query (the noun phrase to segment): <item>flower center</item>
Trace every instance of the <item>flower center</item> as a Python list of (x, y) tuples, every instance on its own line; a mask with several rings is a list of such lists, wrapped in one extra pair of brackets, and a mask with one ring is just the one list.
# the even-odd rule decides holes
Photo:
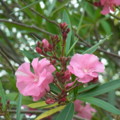
[(86, 74), (88, 71), (87, 69), (83, 69), (83, 70)]
[(38, 77), (36, 76), (35, 75), (34, 82), (37, 82), (38, 81)]

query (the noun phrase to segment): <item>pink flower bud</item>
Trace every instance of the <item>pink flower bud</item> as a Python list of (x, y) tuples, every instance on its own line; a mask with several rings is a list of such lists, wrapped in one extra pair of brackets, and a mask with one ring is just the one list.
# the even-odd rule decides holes
[(48, 104), (52, 104), (56, 102), (54, 99), (50, 98), (49, 98), (45, 101), (47, 105)]
[(65, 71), (63, 78), (66, 79), (70, 79), (71, 74), (68, 69), (67, 71)]
[(56, 76), (59, 77), (61, 76), (59, 72), (56, 72)]
[(44, 51), (47, 52), (49, 51), (48, 48), (44, 48)]
[(38, 47), (36, 47), (36, 49), (37, 53), (42, 54), (42, 50)]
[(60, 99), (60, 102), (64, 102), (67, 101), (66, 97), (64, 97)]
[(64, 31), (62, 35), (65, 40), (67, 37), (67, 33), (65, 32)]
[(98, 77), (94, 78), (91, 82), (93, 83), (97, 83), (98, 81)]
[(65, 86), (67, 88), (72, 87), (75, 82), (74, 80), (73, 82), (69, 83)]
[(52, 50), (53, 48), (53, 46), (51, 45), (49, 45), (49, 50)]
[(94, 6), (99, 7), (101, 7), (102, 6), (100, 2), (94, 2)]
[(53, 64), (53, 66), (56, 62), (56, 60), (51, 60), (51, 64)]
[(70, 31), (69, 27), (66, 31), (66, 33), (69, 33)]
[(44, 39), (42, 40), (43, 48), (48, 48), (50, 44), (49, 44), (48, 40)]
[(64, 22), (65, 23), (60, 23), (60, 27), (61, 29), (65, 29), (68, 25)]

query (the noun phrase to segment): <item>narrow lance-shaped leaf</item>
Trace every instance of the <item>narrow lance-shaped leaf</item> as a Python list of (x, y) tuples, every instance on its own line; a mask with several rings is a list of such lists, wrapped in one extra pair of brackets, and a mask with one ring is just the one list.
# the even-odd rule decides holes
[(17, 105), (17, 120), (20, 120), (21, 117), (20, 116), (21, 107), (22, 101), (22, 96), (23, 95), (19, 94)]
[(55, 120), (72, 120), (74, 112), (74, 104), (73, 103), (69, 103), (60, 113)]
[(66, 22), (67, 23), (69, 28), (70, 28), (70, 32), (68, 34), (66, 41), (66, 53), (67, 55), (68, 50), (69, 52), (71, 40), (72, 35), (72, 31), (71, 22), (68, 14), (65, 10), (63, 13), (63, 22)]
[(87, 97), (85, 98), (79, 99), (83, 101), (88, 102), (101, 108), (114, 114), (116, 114), (120, 115), (120, 110), (114, 107), (113, 105), (109, 104), (109, 103), (97, 98)]
[(86, 87), (84, 87), (78, 90), (78, 93), (80, 93), (88, 91), (97, 87), (98, 87), (99, 83), (95, 84), (93, 84)]
[(58, 103), (50, 104), (51, 105), (46, 104), (46, 102), (45, 101), (41, 101), (41, 102), (32, 103), (28, 105), (27, 106), (31, 108), (38, 108), (42, 107), (45, 108), (49, 108), (54, 107), (58, 105)]
[(88, 91), (77, 96), (79, 97), (76, 98), (83, 98), (88, 97), (97, 96), (105, 93), (116, 89), (119, 88), (120, 88), (120, 80), (113, 80), (115, 81), (111, 81), (100, 86), (95, 88), (90, 91)]
[(58, 6), (57, 7), (51, 14), (50, 16), (52, 16), (60, 10), (63, 9), (70, 0), (66, 0), (64, 1)]
[(109, 39), (112, 34), (105, 37), (105, 38), (101, 40), (96, 44), (87, 50), (82, 53), (85, 54), (87, 54), (85, 53), (91, 54), (95, 52), (101, 44), (102, 44), (107, 40)]
[(15, 14), (13, 13), (18, 12), (30, 7), (40, 2), (42, 0), (38, 0), (33, 2), (32, 3), (27, 5), (24, 7), (23, 7), (17, 11), (12, 12), (11, 14)]
[(40, 120), (49, 116), (56, 113), (64, 108), (66, 106), (60, 106), (58, 107), (57, 107), (53, 109), (47, 111), (38, 116), (35, 120)]

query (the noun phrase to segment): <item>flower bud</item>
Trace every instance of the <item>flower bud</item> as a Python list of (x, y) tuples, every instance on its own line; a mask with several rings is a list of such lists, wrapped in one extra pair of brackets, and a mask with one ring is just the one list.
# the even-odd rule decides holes
[(59, 77), (61, 76), (59, 72), (56, 72), (56, 76)]
[(66, 31), (66, 33), (69, 33), (70, 31), (69, 27)]
[(67, 37), (67, 33), (65, 32), (64, 31), (62, 35), (64, 40), (66, 40)]
[(42, 54), (42, 50), (38, 47), (36, 47), (36, 49), (37, 53)]
[(45, 101), (47, 105), (48, 104), (52, 104), (56, 102), (54, 99), (50, 98), (49, 98)]
[(64, 22), (65, 23), (60, 23), (60, 28), (63, 29), (67, 28), (68, 25)]
[(97, 83), (98, 81), (98, 77), (94, 78), (91, 82), (93, 83)]
[(56, 60), (51, 60), (51, 64), (53, 64), (53, 66), (56, 62)]
[(101, 7), (102, 6), (100, 2), (94, 2), (94, 6), (99, 7)]
[(66, 79), (70, 79), (71, 74), (68, 70), (66, 71), (65, 72), (63, 78)]
[(44, 48), (44, 51), (47, 52), (49, 51), (48, 48)]
[(64, 102), (67, 101), (66, 97), (64, 97), (60, 99), (60, 102)]
[(50, 44), (49, 44), (48, 40), (44, 39), (42, 41), (43, 48), (48, 48)]

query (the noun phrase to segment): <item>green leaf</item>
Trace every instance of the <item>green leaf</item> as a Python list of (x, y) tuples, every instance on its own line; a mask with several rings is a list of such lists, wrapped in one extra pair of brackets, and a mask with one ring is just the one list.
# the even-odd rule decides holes
[(70, 53), (74, 48), (78, 41), (78, 38), (74, 43), (69, 50), (66, 55), (68, 56)]
[(74, 104), (72, 103), (71, 103), (67, 104), (67, 105), (60, 113), (55, 120), (72, 120), (74, 112)]
[(37, 108), (42, 107), (48, 105), (44, 102), (46, 101), (42, 101), (40, 102), (32, 103), (28, 105), (27, 106), (31, 108)]
[(53, 109), (47, 111), (38, 116), (35, 120), (40, 120), (49, 116), (55, 113), (56, 113), (61, 110), (66, 106), (64, 105), (65, 106), (60, 106)]
[(78, 93), (80, 93), (88, 91), (95, 88), (96, 87), (98, 87), (99, 83), (98, 84), (94, 84), (83, 88), (79, 89)]
[(24, 7), (23, 7), (17, 11), (12, 12), (11, 14), (15, 14), (13, 13), (18, 12), (30, 7), (36, 4), (42, 0), (38, 0), (36, 1), (35, 1), (28, 5)]
[(120, 80), (113, 80), (115, 81), (111, 81), (102, 85), (98, 86), (100, 87), (95, 88), (90, 91), (88, 91), (79, 95), (77, 98), (83, 98), (88, 97), (97, 96), (108, 92), (114, 90), (118, 88), (120, 88)]
[(95, 52), (101, 44), (102, 44), (107, 40), (109, 39), (112, 34), (105, 37), (105, 38), (101, 40), (96, 44), (87, 50), (82, 53), (85, 54), (87, 54), (85, 53), (91, 54)]
[(85, 98), (79, 99), (86, 102), (88, 102), (101, 108), (114, 114), (120, 115), (120, 110), (116, 108), (112, 105), (110, 104), (109, 103), (97, 98), (87, 97), (89, 98)]
[(17, 105), (17, 120), (20, 120), (21, 117), (20, 116), (21, 107), (22, 101), (22, 96), (23, 95), (19, 94)]
[(51, 4), (49, 3), (50, 4), (48, 10), (46, 14), (48, 15), (46, 16), (50, 16), (52, 11), (56, 4), (56, 0), (54, 0)]
[(63, 2), (58, 6), (57, 7), (51, 14), (51, 16), (52, 16), (60, 10), (66, 6), (66, 4), (71, 0), (67, 0)]
[(5, 108), (6, 103), (6, 99), (5, 92), (2, 85), (1, 80), (0, 83), (0, 94), (2, 105), (3, 103), (3, 108)]
[(44, 33), (48, 33), (49, 34), (48, 32), (40, 28), (37, 28), (37, 27), (33, 25), (34, 26), (31, 26), (24, 24), (16, 22), (9, 21), (4, 19), (0, 19), (0, 22), (5, 24), (8, 28), (13, 28), (13, 26), (25, 32), (25, 33), (32, 32), (40, 33), (40, 32)]
[(58, 103), (48, 105), (48, 103), (47, 105), (45, 101), (41, 101), (41, 102), (32, 103), (28, 105), (27, 106), (31, 108), (41, 108), (39, 107), (49, 108), (54, 107), (58, 105)]
[(57, 86), (52, 83), (51, 82), (50, 87), (51, 91), (56, 94), (59, 94), (61, 91)]
[(70, 32), (68, 34), (66, 42), (66, 53), (67, 55), (68, 50), (69, 52), (71, 40), (72, 34), (72, 28), (70, 19), (68, 14), (65, 10), (63, 13), (63, 22), (66, 22), (68, 24), (68, 28), (70, 28)]
[(103, 28), (106, 33), (106, 34), (110, 34), (111, 32), (111, 27), (109, 23), (105, 20), (101, 20), (100, 22)]

